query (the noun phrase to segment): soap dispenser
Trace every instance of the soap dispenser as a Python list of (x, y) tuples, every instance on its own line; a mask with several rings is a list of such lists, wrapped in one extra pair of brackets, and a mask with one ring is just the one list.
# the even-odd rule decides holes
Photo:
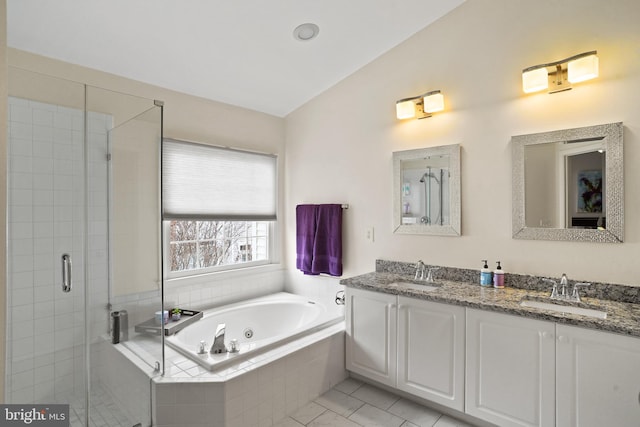
[(491, 286), (492, 282), (492, 273), (488, 266), (487, 262), (489, 262), (486, 260), (481, 260), (485, 263), (480, 271), (480, 285), (483, 286)]
[(497, 267), (495, 271), (494, 270), (493, 283), (494, 288), (504, 288), (504, 271), (503, 271), (499, 261), (497, 261)]

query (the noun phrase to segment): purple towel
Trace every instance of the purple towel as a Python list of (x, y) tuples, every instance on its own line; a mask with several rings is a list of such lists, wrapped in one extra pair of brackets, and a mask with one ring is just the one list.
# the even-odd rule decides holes
[(297, 227), (297, 254), (296, 267), (305, 273), (315, 275), (323, 273), (335, 276), (342, 276), (342, 208), (340, 204), (326, 204), (324, 205), (300, 205), (296, 207)]
[(316, 205), (298, 205), (296, 208), (296, 223), (297, 249), (296, 268), (306, 273), (312, 271), (313, 248), (316, 229)]

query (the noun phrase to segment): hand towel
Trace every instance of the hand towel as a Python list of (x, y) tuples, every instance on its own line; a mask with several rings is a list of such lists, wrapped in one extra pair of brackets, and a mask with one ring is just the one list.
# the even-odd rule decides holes
[(314, 241), (316, 230), (316, 215), (317, 205), (298, 205), (296, 208), (296, 235), (297, 239), (296, 260), (296, 268), (308, 274), (312, 272), (312, 265)]
[(322, 273), (329, 274), (333, 276), (342, 276), (342, 208), (340, 204), (325, 204), (317, 206), (316, 217), (316, 230), (313, 247), (312, 274), (318, 274)]
[(309, 275), (328, 274), (334, 276), (342, 276), (342, 206), (338, 204), (326, 204), (324, 205), (297, 205), (296, 210), (296, 234), (297, 238), (296, 263), (296, 268)]

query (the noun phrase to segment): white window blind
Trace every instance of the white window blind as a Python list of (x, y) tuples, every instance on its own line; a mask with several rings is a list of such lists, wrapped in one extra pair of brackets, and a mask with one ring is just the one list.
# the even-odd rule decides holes
[(162, 172), (163, 219), (238, 220), (275, 220), (277, 202), (277, 160), (275, 156), (248, 152), (181, 141), (167, 139), (163, 140)]

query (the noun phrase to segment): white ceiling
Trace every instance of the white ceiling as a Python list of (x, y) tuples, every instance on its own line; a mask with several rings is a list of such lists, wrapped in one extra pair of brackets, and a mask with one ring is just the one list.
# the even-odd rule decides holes
[[(461, 4), (464, 0), (111, 0), (7, 0), (7, 38), (8, 46), (193, 95), (283, 117)], [(321, 30), (314, 40), (303, 42), (293, 39), (294, 27), (306, 22), (316, 23)]]

